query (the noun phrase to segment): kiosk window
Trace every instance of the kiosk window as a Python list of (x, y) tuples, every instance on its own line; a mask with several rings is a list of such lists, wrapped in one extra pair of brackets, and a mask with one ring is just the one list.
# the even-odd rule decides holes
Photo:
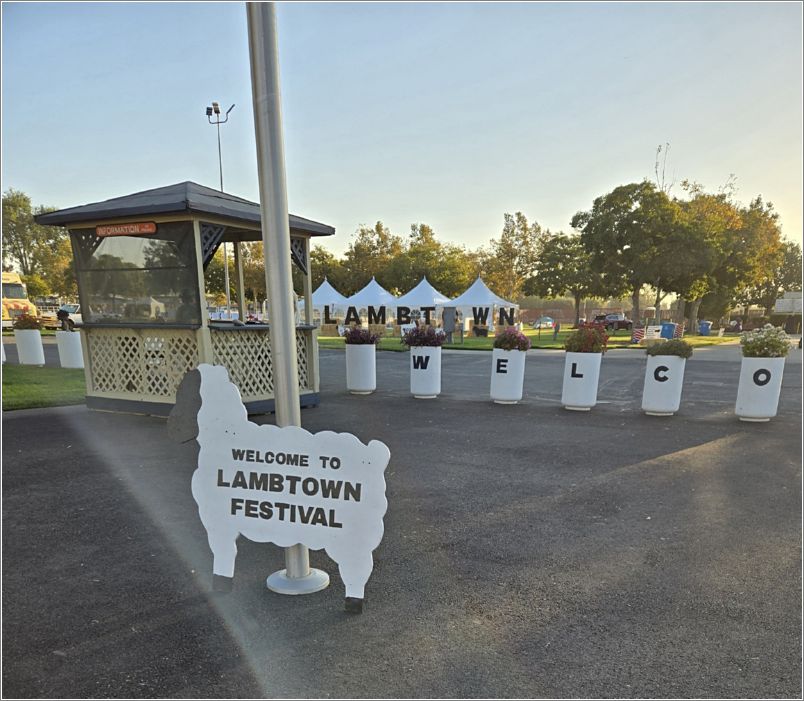
[(85, 323), (118, 323), (125, 326), (138, 323), (174, 323), (196, 325), (201, 324), (192, 222), (160, 223), (155, 234), (138, 236), (118, 236), (97, 238), (93, 229), (71, 231), (76, 249), (78, 283), (82, 298), (82, 316)]

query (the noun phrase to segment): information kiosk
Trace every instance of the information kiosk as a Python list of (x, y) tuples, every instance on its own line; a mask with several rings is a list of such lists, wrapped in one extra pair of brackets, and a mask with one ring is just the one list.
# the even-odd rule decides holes
[[(235, 255), (239, 318), (245, 317), (241, 242), (262, 241), (260, 205), (189, 181), (178, 184), (36, 216), (39, 224), (65, 226), (70, 234), (83, 321), (81, 328), (88, 408), (166, 416), (175, 402), (176, 390), (185, 374), (203, 362), (226, 367), (250, 414), (272, 412), (274, 393), (269, 325), (211, 321), (206, 310), (204, 271), (223, 241), (232, 243)], [(309, 265), (310, 238), (334, 235), (333, 227), (290, 214), (291, 259), (303, 274), (305, 307), (303, 322), (296, 329), (298, 371), (301, 407), (319, 404), (317, 328), (312, 323), (312, 292)]]

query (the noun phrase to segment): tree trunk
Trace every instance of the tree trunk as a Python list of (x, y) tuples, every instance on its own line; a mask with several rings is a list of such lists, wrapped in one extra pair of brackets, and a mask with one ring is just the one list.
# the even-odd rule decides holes
[(640, 293), (641, 285), (638, 287), (636, 287), (632, 294), (632, 302), (633, 306), (632, 315), (632, 321), (636, 324), (641, 322), (640, 313)]
[(574, 324), (576, 328), (579, 324), (580, 312), (580, 307), (582, 299), (581, 295), (576, 293), (574, 296), (575, 304), (575, 320)]
[(686, 300), (683, 298), (678, 298), (678, 306), (676, 312), (676, 321), (680, 323), (684, 321), (685, 316)]
[(694, 334), (698, 334), (698, 321), (697, 316), (702, 300), (701, 298), (690, 301), (689, 315), (687, 320), (688, 322), (687, 333)]

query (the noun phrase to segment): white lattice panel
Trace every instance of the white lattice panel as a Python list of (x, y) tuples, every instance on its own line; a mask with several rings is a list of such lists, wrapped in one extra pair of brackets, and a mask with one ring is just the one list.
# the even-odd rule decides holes
[[(211, 331), (214, 364), (224, 365), (228, 369), (232, 382), (239, 387), (243, 401), (261, 400), (274, 397), (273, 372), (269, 330), (240, 330), (234, 331)], [(296, 330), (297, 358), (300, 391), (310, 390), (310, 367), (312, 363), (310, 356), (312, 350), (311, 332)]]
[(211, 330), (213, 363), (227, 367), (231, 381), (238, 387), (244, 402), (273, 397), (273, 380), (270, 338), (268, 330), (219, 331)]
[(311, 332), (297, 330), (296, 334), (297, 352), (297, 358), (299, 382), (299, 386), (300, 390), (311, 389), (310, 384), (310, 374), (309, 370), (311, 362)]
[(116, 396), (130, 395), (132, 399), (143, 401), (162, 401), (175, 398), (176, 389), (186, 373), (198, 365), (198, 353), (194, 331), (178, 329), (130, 329), (99, 329), (85, 328), (90, 360), (89, 367), (91, 385), (90, 390), (93, 395), (103, 394)]

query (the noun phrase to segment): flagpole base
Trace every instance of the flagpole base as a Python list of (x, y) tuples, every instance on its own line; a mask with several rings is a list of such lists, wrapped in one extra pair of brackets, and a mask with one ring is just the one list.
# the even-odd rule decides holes
[(270, 590), (276, 593), (288, 595), (299, 595), (315, 593), (328, 587), (330, 580), (329, 575), (325, 572), (319, 569), (311, 568), (307, 576), (296, 578), (287, 577), (287, 570), (283, 569), (274, 573), (267, 578), (266, 583), (266, 587)]

